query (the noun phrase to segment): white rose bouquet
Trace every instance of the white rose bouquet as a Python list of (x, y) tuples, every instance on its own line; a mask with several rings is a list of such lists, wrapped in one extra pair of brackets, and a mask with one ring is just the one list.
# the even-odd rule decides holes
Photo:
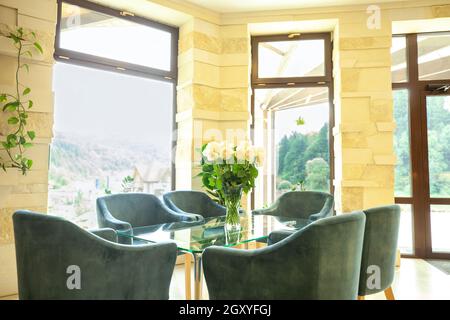
[(216, 197), (219, 203), (226, 206), (227, 210), (227, 216), (226, 220), (227, 224), (234, 225), (239, 224), (239, 209), (242, 192), (247, 193), (254, 187), (256, 179), (258, 175), (258, 167), (261, 166), (264, 160), (264, 151), (261, 147), (256, 147), (247, 141), (234, 145), (227, 142), (217, 142), (213, 141), (206, 144), (202, 147), (201, 173), (199, 174), (202, 178), (202, 182), (208, 193)]

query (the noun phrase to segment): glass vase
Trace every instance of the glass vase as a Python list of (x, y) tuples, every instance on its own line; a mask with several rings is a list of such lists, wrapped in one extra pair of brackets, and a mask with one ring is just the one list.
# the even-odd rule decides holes
[(240, 219), (239, 212), (242, 195), (243, 190), (241, 186), (224, 186), (223, 191), (223, 195), (225, 203), (226, 211), (226, 215), (225, 224), (228, 229), (240, 229)]

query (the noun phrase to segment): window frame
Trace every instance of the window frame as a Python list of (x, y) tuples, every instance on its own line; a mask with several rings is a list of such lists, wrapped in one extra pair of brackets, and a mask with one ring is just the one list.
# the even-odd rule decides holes
[[(72, 64), (80, 66), (123, 74), (152, 79), (154, 80), (172, 83), (173, 87), (172, 100), (172, 109), (171, 162), (171, 189), (174, 190), (176, 186), (176, 179), (175, 150), (177, 146), (177, 133), (178, 125), (176, 120), (177, 100), (178, 52), (179, 28), (167, 25), (123, 11), (114, 9), (84, 0), (57, 0), (57, 21), (56, 25), (54, 59), (59, 62)], [(109, 15), (118, 18), (130, 21), (168, 32), (171, 34), (171, 66), (169, 71), (162, 70), (129, 63), (87, 54), (61, 48), (60, 45), (60, 29), (63, 3), (74, 5), (90, 10)]]
[(402, 257), (415, 258), (419, 258), (450, 259), (450, 253), (433, 252), (431, 241), (431, 227), (430, 206), (436, 204), (450, 204), (450, 198), (431, 198), (429, 194), (428, 142), (427, 123), (427, 116), (423, 109), (426, 108), (426, 96), (433, 95), (439, 95), (442, 93), (434, 93), (429, 90), (428, 85), (450, 83), (450, 79), (430, 80), (419, 80), (419, 74), (418, 51), (418, 35), (429, 34), (450, 33), (446, 31), (439, 32), (426, 32), (403, 34), (393, 34), (392, 37), (405, 37), (406, 41), (406, 62), (407, 82), (392, 83), (392, 91), (406, 89), (409, 95), (409, 126), (411, 170), (411, 182), (412, 192), (411, 197), (398, 197), (394, 195), (395, 203), (411, 205), (413, 217), (413, 254), (402, 254)]
[[(107, 7), (84, 0), (58, 0), (57, 23), (56, 28), (55, 49), (54, 56), (55, 60), (110, 71), (150, 78), (163, 81), (170, 81), (176, 83), (177, 77), (177, 60), (179, 28), (166, 25), (126, 12)], [(139, 24), (170, 33), (171, 35), (171, 62), (169, 71), (144, 66), (122, 61), (102, 57), (62, 48), (60, 46), (62, 7), (64, 3), (77, 6), (111, 16), (117, 18), (130, 21)]]
[[(333, 66), (332, 56), (333, 52), (333, 45), (331, 33), (308, 33), (304, 34), (288, 34), (274, 35), (252, 36), (251, 41), (252, 64), (251, 73), (251, 88), (252, 92), (251, 101), (251, 115), (252, 119), (250, 125), (251, 139), (254, 140), (255, 120), (255, 89), (284, 88), (321, 87), (327, 87), (329, 99), (329, 149), (330, 183), (330, 194), (334, 194), (334, 178), (335, 174), (334, 155), (334, 143), (333, 128), (335, 124), (334, 99), (334, 86), (332, 74)], [(324, 39), (324, 56), (325, 72), (324, 76), (314, 77), (297, 77), (263, 78), (258, 78), (258, 65), (259, 61), (258, 52), (258, 46), (260, 42), (292, 41), (301, 40), (313, 40), (316, 39)], [(273, 190), (276, 182), (275, 176), (273, 173), (268, 179), (268, 183), (272, 185)], [(250, 205), (253, 210), (255, 206), (254, 190), (251, 194), (251, 198)], [(272, 154), (272, 163), (276, 163), (274, 161), (275, 154)]]
[[(254, 36), (251, 39), (252, 65), (252, 74), (251, 79), (252, 85), (283, 84), (289, 84), (290, 86), (301, 83), (309, 83), (332, 82), (332, 58), (331, 37), (330, 33), (308, 33), (298, 35), (294, 34)], [(325, 61), (324, 70), (325, 72), (324, 76), (287, 77), (265, 78), (260, 78), (258, 74), (259, 56), (259, 52), (258, 48), (260, 43), (284, 41), (298, 41), (301, 40), (324, 40), (324, 63)]]

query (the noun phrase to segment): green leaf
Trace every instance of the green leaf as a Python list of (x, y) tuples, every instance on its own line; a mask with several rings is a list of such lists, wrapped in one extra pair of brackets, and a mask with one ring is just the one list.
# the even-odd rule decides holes
[(43, 50), (40, 44), (36, 42), (33, 44), (36, 49), (42, 54), (43, 54)]
[(223, 185), (222, 182), (222, 180), (221, 179), (217, 179), (216, 182), (216, 188), (219, 190), (221, 190)]
[(17, 136), (14, 134), (10, 134), (6, 137), (7, 143), (15, 143), (17, 140)]
[(30, 93), (31, 91), (31, 89), (27, 87), (23, 92), (23, 94), (24, 96)]
[(26, 165), (28, 169), (32, 169), (31, 168), (33, 164), (33, 161), (31, 159), (27, 159), (26, 161)]
[(24, 64), (20, 67), (24, 67), (27, 71), (28, 73), (29, 71), (29, 65), (28, 64)]
[(28, 103), (28, 109), (32, 108), (34, 103), (32, 102), (34, 101), (29, 100)]
[(15, 44), (19, 43), (20, 40), (19, 37), (18, 38), (15, 34), (11, 33), (10, 32), (9, 36), (6, 37), (9, 38), (13, 40)]
[(15, 111), (19, 105), (19, 102), (17, 101), (13, 101), (15, 102), (12, 102), (5, 104), (3, 108), (3, 112), (8, 111)]
[(6, 94), (1, 94), (0, 97), (0, 103), (3, 102), (7, 101), (7, 97)]
[(33, 140), (35, 139), (35, 135), (36, 136), (34, 131), (28, 131), (27, 134), (30, 139)]
[(9, 149), (10, 147), (10, 145), (9, 144), (5, 142), (1, 142), (2, 145), (4, 149)]
[(29, 148), (33, 146), (33, 144), (28, 142), (23, 144), (24, 148)]
[(299, 126), (303, 125), (305, 124), (305, 120), (301, 117), (300, 117), (296, 120), (296, 124)]
[(24, 145), (26, 143), (26, 139), (24, 137), (20, 137), (19, 139), (19, 143), (22, 145)]
[(208, 175), (204, 175), (203, 177), (202, 175), (202, 182), (205, 187), (209, 187), (209, 177)]
[(34, 37), (32, 38), (36, 38), (36, 33), (35, 32), (31, 32), (31, 35)]
[(8, 124), (13, 125), (17, 124), (19, 121), (20, 120), (16, 117), (10, 117), (8, 120)]

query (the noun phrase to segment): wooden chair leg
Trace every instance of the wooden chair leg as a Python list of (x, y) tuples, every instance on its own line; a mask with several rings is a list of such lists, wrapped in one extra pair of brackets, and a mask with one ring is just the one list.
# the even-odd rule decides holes
[(384, 292), (387, 299), (388, 300), (395, 300), (395, 297), (393, 292), (392, 287), (388, 287), (390, 288), (387, 288)]
[(268, 246), (264, 243), (260, 242), (256, 242), (256, 248), (262, 248), (266, 246)]
[(365, 300), (365, 296), (358, 296), (357, 299), (360, 300)]
[(185, 259), (185, 296), (186, 300), (191, 300), (191, 273), (192, 257), (190, 253), (184, 255)]

